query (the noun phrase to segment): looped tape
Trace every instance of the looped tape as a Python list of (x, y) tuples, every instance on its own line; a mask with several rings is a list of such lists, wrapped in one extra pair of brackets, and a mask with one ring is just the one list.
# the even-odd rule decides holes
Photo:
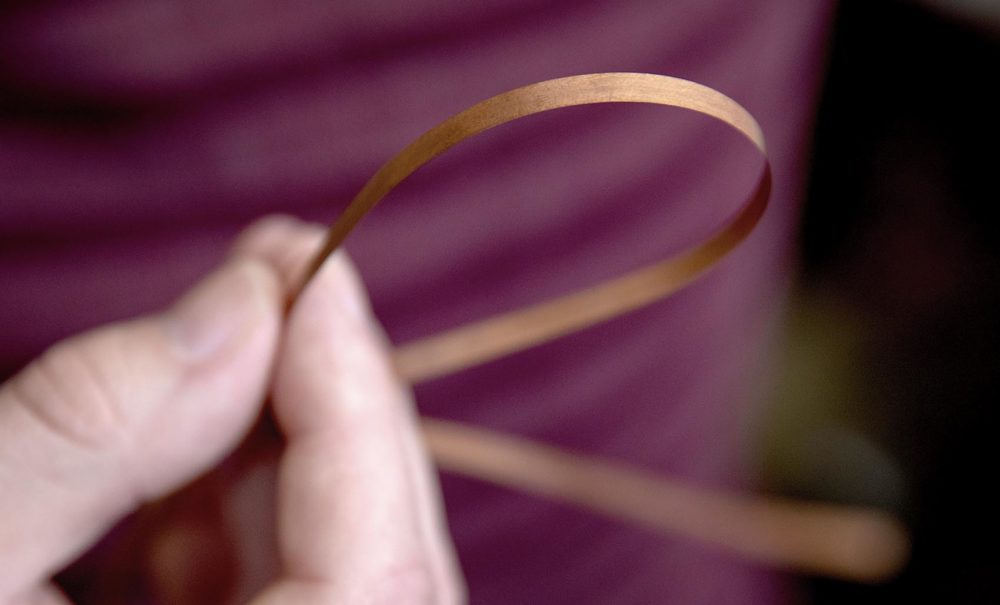
[[(683, 288), (719, 262), (750, 234), (767, 207), (772, 177), (762, 131), (753, 117), (735, 101), (706, 86), (669, 76), (635, 73), (600, 73), (561, 78), (528, 85), (482, 101), (427, 131), (385, 164), (368, 181), (331, 228), (323, 246), (308, 269), (302, 288), (347, 237), (360, 220), (397, 185), (427, 162), (469, 137), (518, 118), (565, 107), (602, 103), (642, 103), (684, 108), (715, 118), (747, 138), (765, 158), (754, 187), (727, 224), (705, 240), (673, 256), (579, 291), (478, 321), (398, 346), (393, 357), (400, 375), (412, 383), (450, 374), (557, 338), (655, 302)], [(699, 488), (610, 461), (561, 451), (549, 446), (448, 421), (423, 419), (423, 429), (431, 454), (442, 469), (570, 502), (654, 529), (704, 541), (765, 564), (863, 581), (879, 581), (894, 574), (906, 560), (909, 542), (905, 530), (891, 515), (874, 509), (799, 502)]]

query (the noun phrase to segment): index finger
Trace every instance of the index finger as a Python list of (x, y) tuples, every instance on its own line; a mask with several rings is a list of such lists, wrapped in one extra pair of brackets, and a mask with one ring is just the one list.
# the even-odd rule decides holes
[(360, 284), (343, 255), (335, 255), (302, 296), (291, 315), (275, 377), (275, 414), (288, 442), (280, 473), (278, 531), (285, 576), (261, 596), (258, 603), (373, 602), (455, 603), (462, 599), (451, 546), (441, 517), (438, 491), (413, 423), (411, 395), (391, 368), (385, 343), (367, 308)]

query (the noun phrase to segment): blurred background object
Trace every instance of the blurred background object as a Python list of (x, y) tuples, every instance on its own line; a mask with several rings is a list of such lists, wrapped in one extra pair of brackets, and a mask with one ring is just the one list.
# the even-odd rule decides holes
[(993, 543), (999, 528), (991, 490), (1000, 387), (1000, 258), (996, 219), (1000, 92), (1000, 2), (978, 2), (842, 2), (838, 12), (827, 80), (821, 101), (812, 174), (802, 230), (803, 268), (785, 332), (786, 345), (761, 461), (771, 484), (788, 493), (830, 500), (878, 504), (900, 511), (914, 529), (912, 562), (898, 579), (884, 586), (866, 587), (817, 579), (811, 582), (812, 603), (997, 602), (995, 579), (1000, 560)]
[(1000, 4), (994, 0), (920, 0), (921, 3), (948, 16), (963, 19), (971, 26), (1000, 30)]

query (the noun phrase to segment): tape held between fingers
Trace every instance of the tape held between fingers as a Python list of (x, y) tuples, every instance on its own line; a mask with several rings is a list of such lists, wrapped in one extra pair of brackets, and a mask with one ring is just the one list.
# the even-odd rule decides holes
[[(765, 156), (758, 180), (744, 203), (724, 227), (702, 242), (671, 257), (580, 291), (481, 320), (397, 347), (393, 358), (401, 376), (413, 383), (441, 376), (552, 340), (659, 300), (688, 285), (732, 251), (754, 228), (767, 206), (772, 178), (762, 131), (752, 116), (736, 102), (706, 86), (673, 77), (635, 73), (602, 73), (567, 77), (532, 84), (487, 99), (450, 118), (423, 134), (375, 173), (332, 226), (320, 252), (315, 257), (290, 305), (330, 254), (341, 245), (359, 221), (397, 185), (424, 164), (469, 137), (518, 118), (563, 107), (602, 103), (643, 103), (685, 108), (720, 120), (747, 138)], [(698, 489), (605, 461), (570, 454), (545, 446), (443, 421), (424, 420), (424, 434), (436, 463), (443, 469), (561, 499), (653, 528), (703, 540), (765, 564), (862, 581), (879, 581), (896, 573), (908, 557), (908, 536), (900, 523), (880, 510), (808, 504)]]

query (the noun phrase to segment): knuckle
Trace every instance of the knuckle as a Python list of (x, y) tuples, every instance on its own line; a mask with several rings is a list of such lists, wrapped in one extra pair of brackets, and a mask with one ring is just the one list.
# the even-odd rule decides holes
[(121, 395), (115, 391), (108, 376), (107, 357), (97, 357), (89, 354), (84, 342), (69, 342), (56, 345), (14, 379), (10, 386), (12, 399), (57, 437), (76, 446), (90, 450), (109, 450), (120, 446), (127, 434), (127, 422)]
[(295, 286), (305, 270), (309, 261), (320, 246), (324, 233), (324, 229), (314, 224), (304, 222), (292, 216), (278, 214), (260, 219), (243, 231), (232, 247), (236, 256), (242, 256), (261, 261), (270, 266), (282, 280), (282, 285), (288, 288)]

